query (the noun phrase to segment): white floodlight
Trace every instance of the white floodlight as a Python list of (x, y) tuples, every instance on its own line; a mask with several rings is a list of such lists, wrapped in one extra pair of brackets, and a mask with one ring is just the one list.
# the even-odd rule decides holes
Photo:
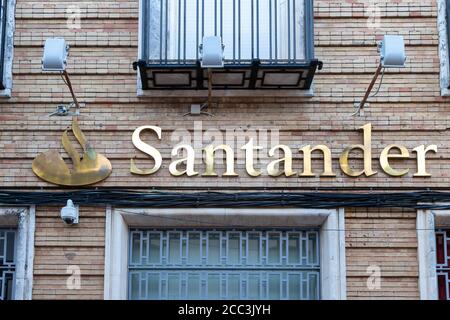
[[(72, 96), (74, 105), (77, 109), (77, 115), (80, 109), (80, 105), (76, 97), (71, 83), (70, 78), (66, 70), (67, 63), (67, 59), (69, 52), (69, 46), (63, 38), (48, 38), (45, 42), (43, 55), (42, 62), (42, 70), (52, 72), (59, 72), (63, 78), (64, 82), (68, 87)], [(69, 105), (68, 109), (72, 108)]]
[(69, 47), (64, 39), (60, 38), (50, 38), (45, 41), (43, 58), (42, 61), (42, 71), (51, 71), (60, 72), (65, 71), (67, 63), (67, 59), (69, 51)]
[[(404, 40), (403, 36), (395, 35), (384, 35), (383, 40), (379, 45), (380, 53), (380, 61), (375, 73), (369, 86), (362, 100), (355, 107), (358, 109), (352, 114), (354, 115), (359, 114), (363, 108), (369, 98), (377, 95), (381, 87), (383, 80), (384, 72), (385, 68), (401, 68), (405, 67), (406, 57)], [(382, 75), (378, 88), (375, 94), (371, 95), (370, 94), (380, 74)]]
[(406, 59), (404, 39), (403, 36), (393, 35), (385, 35), (381, 44), (380, 51), (380, 59), (382, 66), (390, 68), (394, 67), (401, 68), (405, 67), (405, 63)]
[(200, 47), (201, 59), (201, 68), (224, 68), (224, 57), (223, 50), (224, 52), (224, 47), (222, 43), (221, 37), (217, 36), (212, 36), (203, 38), (203, 43)]

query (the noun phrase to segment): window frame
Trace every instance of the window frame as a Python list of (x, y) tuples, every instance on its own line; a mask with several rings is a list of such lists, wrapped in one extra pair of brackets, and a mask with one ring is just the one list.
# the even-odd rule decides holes
[[(138, 49), (138, 61), (134, 63), (134, 67), (137, 71), (137, 96), (141, 98), (152, 97), (181, 97), (185, 98), (208, 97), (208, 90), (183, 89), (177, 90), (147, 90), (143, 89), (140, 69), (139, 64), (145, 59), (144, 54), (144, 46), (146, 42), (146, 36), (143, 29), (146, 16), (144, 2), (149, 0), (139, 0)], [(312, 77), (310, 88), (305, 90), (279, 89), (242, 89), (238, 90), (230, 88), (226, 89), (216, 89), (212, 90), (212, 97), (284, 97), (314, 97), (314, 76)], [(311, 68), (320, 70), (323, 63), (315, 59), (314, 34), (314, 0), (304, 0), (305, 10), (304, 9), (305, 31), (305, 61), (311, 64)]]
[(197, 208), (187, 209), (148, 209), (114, 208), (108, 207), (106, 214), (105, 249), (105, 263), (104, 300), (125, 300), (128, 296), (128, 276), (129, 236), (130, 228), (194, 228), (205, 227), (204, 223), (208, 221), (208, 227), (214, 228), (213, 224), (217, 223), (216, 228), (224, 228), (238, 224), (240, 228), (274, 228), (282, 226), (286, 228), (319, 228), (321, 272), (320, 277), (320, 297), (324, 300), (346, 300), (346, 268), (345, 245), (345, 221), (343, 209), (277, 209), (257, 208), (251, 209), (209, 208), (201, 209)]
[[(12, 274), (12, 279), (11, 298), (13, 298), (15, 290), (14, 289), (14, 283), (16, 278), (15, 274), (16, 272), (16, 268), (17, 236), (17, 229), (10, 227), (0, 227), (0, 233), (4, 233), (5, 249), (4, 247), (3, 258), (4, 258), (3, 263), (3, 269), (0, 264), (0, 266), (3, 270), (3, 278), (2, 284), (0, 287), (0, 297), (4, 297), (0, 300), (12, 300), (6, 298), (7, 293), (2, 291), (6, 290), (6, 286), (5, 282), (6, 278), (5, 274)], [(6, 263), (6, 259), (8, 255), (7, 253), (8, 243), (8, 233), (12, 233), (14, 235), (13, 244), (13, 259), (10, 263)]]
[(1, 79), (0, 84), (0, 98), (10, 98), (12, 94), (12, 88), (13, 84), (12, 75), (14, 48), (15, 17), (16, 0), (1, 0), (6, 2), (6, 15), (3, 16), (7, 19), (1, 24), (6, 28), (1, 32), (0, 47), (0, 55), (3, 59), (2, 61), (0, 57), (0, 75)]
[(15, 272), (14, 291), (13, 295), (15, 300), (32, 300), (33, 271), (34, 261), (34, 245), (35, 223), (35, 206), (25, 207), (10, 207), (0, 206), (0, 227), (5, 228), (16, 228), (16, 255)]
[[(266, 228), (262, 229), (248, 228), (243, 229), (229, 228), (212, 229), (198, 228), (157, 229), (151, 228), (131, 228), (129, 234), (128, 279), (128, 299), (133, 299), (133, 277), (148, 279), (148, 274), (159, 274), (158, 284), (170, 277), (175, 272), (181, 275), (180, 280), (188, 282), (189, 276), (193, 274), (197, 277), (208, 283), (208, 277), (213, 274), (222, 278), (219, 291), (223, 297), (230, 276), (239, 276), (239, 291), (238, 296), (233, 298), (227, 295), (226, 299), (250, 299), (244, 291), (249, 286), (242, 286), (246, 278), (257, 274), (260, 288), (262, 289), (264, 275), (271, 274), (278, 275), (282, 281), (279, 288), (283, 288), (282, 282), (287, 281), (286, 292), (279, 291), (282, 300), (289, 298), (289, 276), (300, 273), (310, 289), (309, 275), (313, 273), (316, 280), (314, 288), (314, 296), (309, 296), (310, 292), (306, 292), (306, 300), (320, 300), (320, 238), (318, 228)], [(208, 253), (212, 249), (207, 246), (210, 233), (219, 235), (220, 245), (217, 249), (221, 258), (219, 264), (208, 263)], [(149, 236), (159, 234), (159, 262), (150, 263), (148, 254)], [(289, 236), (295, 234), (300, 240), (297, 245), (298, 253), (303, 252), (296, 262), (290, 261), (288, 247), (285, 247), (286, 251), (282, 250), (283, 242), (288, 246)], [(259, 259), (253, 263), (248, 263), (249, 236), (258, 234), (258, 253)], [(172, 234), (180, 234), (178, 244), (180, 248), (178, 252), (179, 261), (174, 263), (168, 260), (170, 253), (170, 238)], [(190, 234), (197, 234), (199, 240), (197, 246), (199, 254), (196, 263), (189, 262), (189, 254)], [(278, 262), (270, 262), (269, 249), (269, 240), (274, 234), (279, 236), (278, 257)], [(230, 262), (229, 255), (230, 236), (239, 235), (238, 256), (238, 261)], [(308, 243), (311, 235), (314, 235), (315, 250), (309, 255), (310, 251), (304, 246), (306, 250), (302, 249), (302, 239)], [(184, 287), (179, 293), (178, 299), (184, 300), (189, 299), (188, 287)], [(158, 298), (165, 299), (170, 296), (169, 291), (163, 293), (160, 290)], [(258, 297), (262, 300), (268, 297), (269, 292), (260, 292)], [(200, 298), (203, 286), (199, 282), (199, 295), (197, 299), (209, 299), (204, 296)], [(135, 297), (139, 299), (149, 299), (150, 294), (147, 290), (144, 297)], [(137, 247), (137, 260), (132, 260)], [(228, 253), (222, 252), (224, 242)], [(137, 246), (134, 241), (135, 237), (140, 240)], [(165, 252), (161, 253), (165, 242), (166, 248)], [(297, 295), (304, 295), (298, 290)], [(264, 251), (262, 245), (266, 243)], [(181, 249), (184, 243), (185, 249)], [(264, 289), (269, 290), (268, 285)]]

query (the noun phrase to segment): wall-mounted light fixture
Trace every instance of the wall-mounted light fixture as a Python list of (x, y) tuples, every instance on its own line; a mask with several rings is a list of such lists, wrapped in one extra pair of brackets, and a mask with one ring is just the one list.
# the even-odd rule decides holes
[[(357, 109), (352, 115), (357, 115), (364, 107), (369, 98), (377, 95), (381, 87), (383, 81), (384, 73), (385, 68), (405, 68), (406, 57), (404, 40), (403, 36), (395, 35), (385, 35), (382, 42), (379, 45), (380, 58), (380, 62), (377, 68), (373, 78), (361, 102), (356, 105)], [(379, 86), (375, 94), (371, 95), (370, 94), (380, 74), (382, 74)]]
[(212, 116), (212, 113), (202, 111), (207, 108), (212, 106), (212, 90), (213, 74), (211, 69), (224, 68), (224, 46), (222, 43), (222, 38), (218, 36), (203, 37), (203, 43), (199, 46), (200, 58), (200, 67), (207, 70), (208, 96), (208, 101), (200, 105), (191, 105), (191, 111), (184, 115), (199, 115), (204, 114)]
[[(50, 114), (50, 116), (55, 115), (61, 116), (74, 115), (78, 115), (81, 107), (75, 94), (72, 85), (68, 72), (66, 70), (67, 62), (67, 58), (69, 54), (69, 46), (63, 38), (50, 38), (45, 41), (44, 50), (42, 61), (42, 70), (45, 72), (59, 72), (64, 82), (68, 87), (73, 99), (73, 103), (67, 106), (59, 105), (54, 113)], [(69, 112), (72, 107), (77, 109), (75, 113)]]

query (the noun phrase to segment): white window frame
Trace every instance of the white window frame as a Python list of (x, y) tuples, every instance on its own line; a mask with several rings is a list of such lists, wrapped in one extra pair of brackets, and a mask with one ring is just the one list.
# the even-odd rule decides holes
[[(284, 97), (282, 98), (290, 97), (314, 97), (314, 79), (309, 90), (284, 90), (280, 89), (268, 90), (212, 90), (212, 97)], [(208, 96), (207, 90), (143, 90), (139, 72), (137, 72), (137, 97), (147, 98), (156, 97), (179, 97), (186, 98), (193, 97), (191, 98), (201, 97), (203, 98)], [(142, 49), (144, 36), (142, 23), (144, 19), (143, 1), (149, 1), (147, 0), (139, 0), (138, 51), (138, 60), (142, 60)]]
[(450, 47), (448, 41), (448, 34), (447, 9), (447, 0), (437, 0), (438, 12), (438, 18), (437, 24), (439, 36), (439, 47), (440, 69), (440, 90), (442, 96), (450, 96), (450, 89), (447, 88), (450, 84), (450, 68), (449, 53)]
[(0, 226), (2, 227), (17, 228), (17, 239), (15, 261), (16, 268), (15, 271), (14, 296), (14, 300), (32, 300), (34, 253), (35, 216), (35, 206), (27, 207), (1, 207), (0, 209)]
[(436, 241), (436, 230), (442, 228), (450, 228), (450, 210), (419, 210), (417, 213), (417, 227), (418, 249), (419, 271), (419, 282), (420, 298), (423, 300), (438, 300), (437, 262)]
[(0, 90), (0, 98), (10, 98), (12, 94), (12, 88), (13, 84), (12, 75), (13, 62), (14, 50), (14, 42), (15, 20), (15, 12), (16, 0), (8, 0), (7, 16), (6, 27), (6, 39), (4, 56), (3, 67), (4, 67), (2, 75), (0, 75), (3, 79), (3, 83), (5, 88), (6, 89)]
[(173, 228), (182, 228), (205, 227), (205, 221), (208, 227), (223, 227), (229, 225), (253, 228), (257, 227), (270, 228), (282, 226), (291, 228), (320, 227), (321, 295), (321, 300), (346, 300), (346, 266), (345, 243), (345, 218), (343, 209), (330, 210), (326, 209), (264, 209), (260, 208), (250, 209), (227, 209), (223, 208), (203, 209), (140, 209), (110, 208), (106, 211), (104, 300), (126, 300), (128, 292), (128, 265), (129, 231), (130, 227)]

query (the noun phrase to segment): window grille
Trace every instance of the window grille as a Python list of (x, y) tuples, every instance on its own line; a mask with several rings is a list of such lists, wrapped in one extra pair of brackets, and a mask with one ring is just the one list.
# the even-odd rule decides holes
[(156, 89), (160, 90), (169, 89), (207, 89), (208, 74), (200, 66), (200, 46), (205, 36), (220, 36), (224, 45), (225, 68), (212, 71), (212, 88), (219, 89), (309, 89), (316, 70), (323, 64), (314, 58), (313, 0), (307, 0), (141, 0), (141, 27), (140, 60), (134, 64), (134, 69), (139, 69), (143, 90)]
[(450, 300), (450, 230), (441, 230), (436, 233), (437, 265), (438, 288), (439, 300)]
[(319, 287), (320, 269), (319, 255), (320, 249), (318, 232), (314, 230), (301, 231), (295, 230), (286, 231), (274, 230), (267, 231), (179, 230), (130, 230), (129, 278), (129, 298), (135, 300), (181, 299), (185, 300), (194, 299), (246, 299), (257, 300), (272, 299), (293, 300), (320, 299)]
[(4, 229), (0, 229), (0, 300), (12, 300), (14, 291), (15, 271), (15, 262), (16, 240), (16, 234), (15, 230)]

